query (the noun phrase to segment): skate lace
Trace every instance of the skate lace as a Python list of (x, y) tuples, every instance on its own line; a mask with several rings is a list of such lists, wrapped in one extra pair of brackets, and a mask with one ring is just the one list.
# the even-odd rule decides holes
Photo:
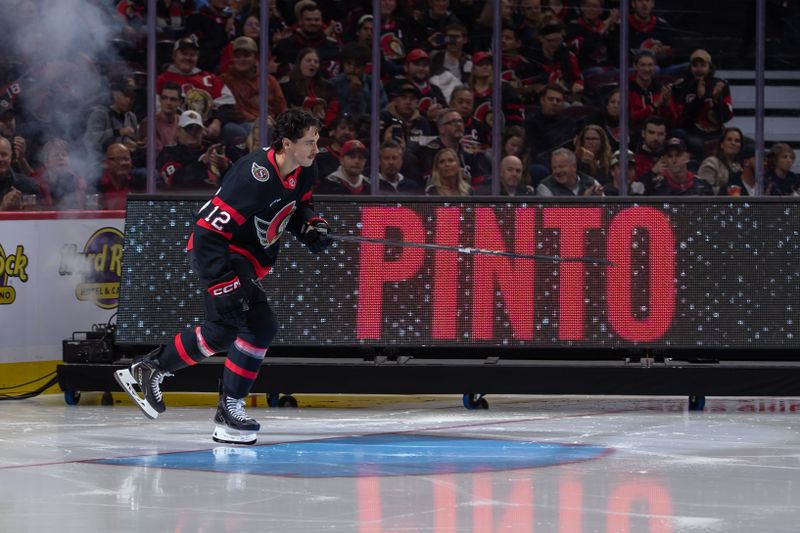
[(158, 402), (162, 401), (162, 392), (160, 388), (160, 385), (165, 377), (169, 377), (174, 375), (168, 372), (156, 372), (153, 376), (151, 383), (151, 388), (153, 392), (155, 398)]
[(244, 409), (244, 399), (237, 399), (229, 397), (226, 400), (226, 405), (227, 409), (231, 416), (239, 421), (245, 421), (249, 420), (249, 416), (247, 414)]

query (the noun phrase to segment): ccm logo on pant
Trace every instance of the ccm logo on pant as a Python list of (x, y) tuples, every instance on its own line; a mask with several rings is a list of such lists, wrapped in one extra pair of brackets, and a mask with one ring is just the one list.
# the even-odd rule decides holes
[(230, 293), (242, 287), (238, 278), (238, 277), (233, 280), (224, 282), (209, 288), (209, 292), (214, 296), (219, 296)]

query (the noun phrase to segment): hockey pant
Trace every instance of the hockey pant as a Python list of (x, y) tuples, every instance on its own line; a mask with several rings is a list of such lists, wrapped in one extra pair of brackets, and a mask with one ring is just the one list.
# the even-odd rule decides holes
[(268, 302), (266, 295), (255, 283), (256, 274), (249, 262), (240, 256), (233, 254), (231, 262), (241, 282), (248, 308), (240, 321), (227, 321), (218, 316), (211, 297), (205, 290), (205, 320), (202, 325), (178, 333), (171, 343), (166, 344), (157, 360), (165, 371), (172, 372), (195, 364), (216, 353), (228, 352), (223, 373), (222, 393), (234, 398), (243, 398), (250, 392), (268, 348), (277, 332), (278, 321)]

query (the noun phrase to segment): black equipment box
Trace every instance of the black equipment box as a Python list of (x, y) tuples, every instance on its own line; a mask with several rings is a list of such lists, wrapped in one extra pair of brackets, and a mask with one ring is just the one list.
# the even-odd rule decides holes
[(114, 344), (114, 326), (101, 325), (93, 325), (92, 331), (74, 332), (71, 338), (62, 340), (62, 357), (64, 363), (110, 363), (118, 360)]

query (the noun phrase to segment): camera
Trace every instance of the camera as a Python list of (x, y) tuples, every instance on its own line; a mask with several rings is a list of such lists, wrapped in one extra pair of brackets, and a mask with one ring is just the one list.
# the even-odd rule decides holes
[(456, 37), (450, 35), (442, 34), (441, 33), (436, 35), (434, 41), (437, 46), (445, 46), (453, 43), (456, 41)]

